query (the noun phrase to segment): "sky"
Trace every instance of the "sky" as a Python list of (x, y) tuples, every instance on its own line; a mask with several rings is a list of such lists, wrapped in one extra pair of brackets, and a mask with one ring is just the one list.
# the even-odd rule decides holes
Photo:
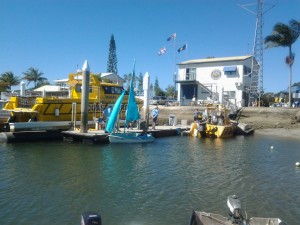
[[(257, 0), (0, 0), (0, 74), (10, 71), (20, 78), (31, 66), (43, 72), (45, 77), (52, 83), (57, 79), (63, 79), (68, 78), (68, 74), (73, 73), (82, 68), (84, 61), (88, 60), (91, 72), (96, 73), (106, 72), (107, 66), (110, 37), (114, 35), (118, 63), (117, 68), (121, 77), (132, 72), (134, 59), (136, 62), (136, 74), (149, 72), (151, 83), (157, 78), (162, 89), (174, 84), (173, 75), (177, 70), (176, 63), (188, 60), (212, 57), (227, 57), (248, 55), (252, 53), (255, 33), (256, 15), (238, 6), (238, 4), (257, 3)], [(279, 47), (264, 50), (263, 65), (263, 88), (265, 92), (277, 92), (287, 89), (289, 82), (289, 68), (285, 63), (285, 58), (288, 54), (288, 48)], [(300, 0), (266, 0), (263, 17), (264, 24), (263, 31), (263, 38), (271, 34), (274, 25), (279, 22), (287, 24), (292, 18), (300, 22)], [(295, 54), (292, 83), (300, 82), (300, 37), (292, 47)], [(159, 57), (158, 52), (164, 46), (167, 52)], [(166, 41), (170, 36), (176, 32), (176, 40)], [(178, 53), (177, 49), (183, 46), (187, 43), (187, 49)], [(255, 10), (255, 6), (247, 8)]]

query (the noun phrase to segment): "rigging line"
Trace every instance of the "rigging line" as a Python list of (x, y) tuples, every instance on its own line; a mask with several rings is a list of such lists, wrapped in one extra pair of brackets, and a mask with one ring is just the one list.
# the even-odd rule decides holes
[(168, 53), (167, 51), (166, 53), (167, 57), (170, 68), (170, 71), (174, 70), (173, 69), (172, 61), (169, 54)]

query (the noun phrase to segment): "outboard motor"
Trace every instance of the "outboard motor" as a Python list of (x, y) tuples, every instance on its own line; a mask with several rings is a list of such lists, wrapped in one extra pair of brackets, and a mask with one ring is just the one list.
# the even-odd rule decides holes
[(81, 225), (99, 225), (103, 224), (101, 222), (101, 216), (98, 214), (94, 212), (83, 212), (81, 216)]
[(227, 205), (229, 209), (229, 214), (230, 218), (229, 219), (233, 222), (231, 223), (236, 224), (241, 225), (246, 224), (243, 218), (242, 214), (241, 203), (237, 196), (235, 195), (229, 195), (227, 201)]

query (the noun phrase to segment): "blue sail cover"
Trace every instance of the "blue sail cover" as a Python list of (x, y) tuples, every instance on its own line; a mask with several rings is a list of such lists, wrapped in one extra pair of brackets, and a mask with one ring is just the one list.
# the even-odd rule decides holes
[(136, 102), (134, 90), (133, 83), (135, 76), (135, 72), (133, 69), (133, 74), (132, 79), (130, 85), (130, 89), (129, 93), (128, 104), (126, 114), (126, 125), (129, 122), (134, 122), (136, 120), (140, 119), (140, 117), (137, 104)]
[(123, 91), (123, 92), (119, 97), (116, 102), (114, 106), (108, 121), (105, 129), (107, 132), (112, 133), (114, 129), (115, 124), (117, 120), (120, 109), (125, 93), (125, 91)]

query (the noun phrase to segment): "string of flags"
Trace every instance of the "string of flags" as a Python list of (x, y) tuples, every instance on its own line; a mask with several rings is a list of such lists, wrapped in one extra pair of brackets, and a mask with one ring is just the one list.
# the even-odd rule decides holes
[[(162, 47), (164, 48), (159, 49), (158, 54), (160, 56), (166, 53), (167, 51), (166, 47)], [(176, 38), (176, 33), (173, 33), (172, 35), (167, 38), (167, 41), (175, 40)], [(179, 53), (182, 51), (187, 49), (187, 44), (185, 44), (176, 51)]]

